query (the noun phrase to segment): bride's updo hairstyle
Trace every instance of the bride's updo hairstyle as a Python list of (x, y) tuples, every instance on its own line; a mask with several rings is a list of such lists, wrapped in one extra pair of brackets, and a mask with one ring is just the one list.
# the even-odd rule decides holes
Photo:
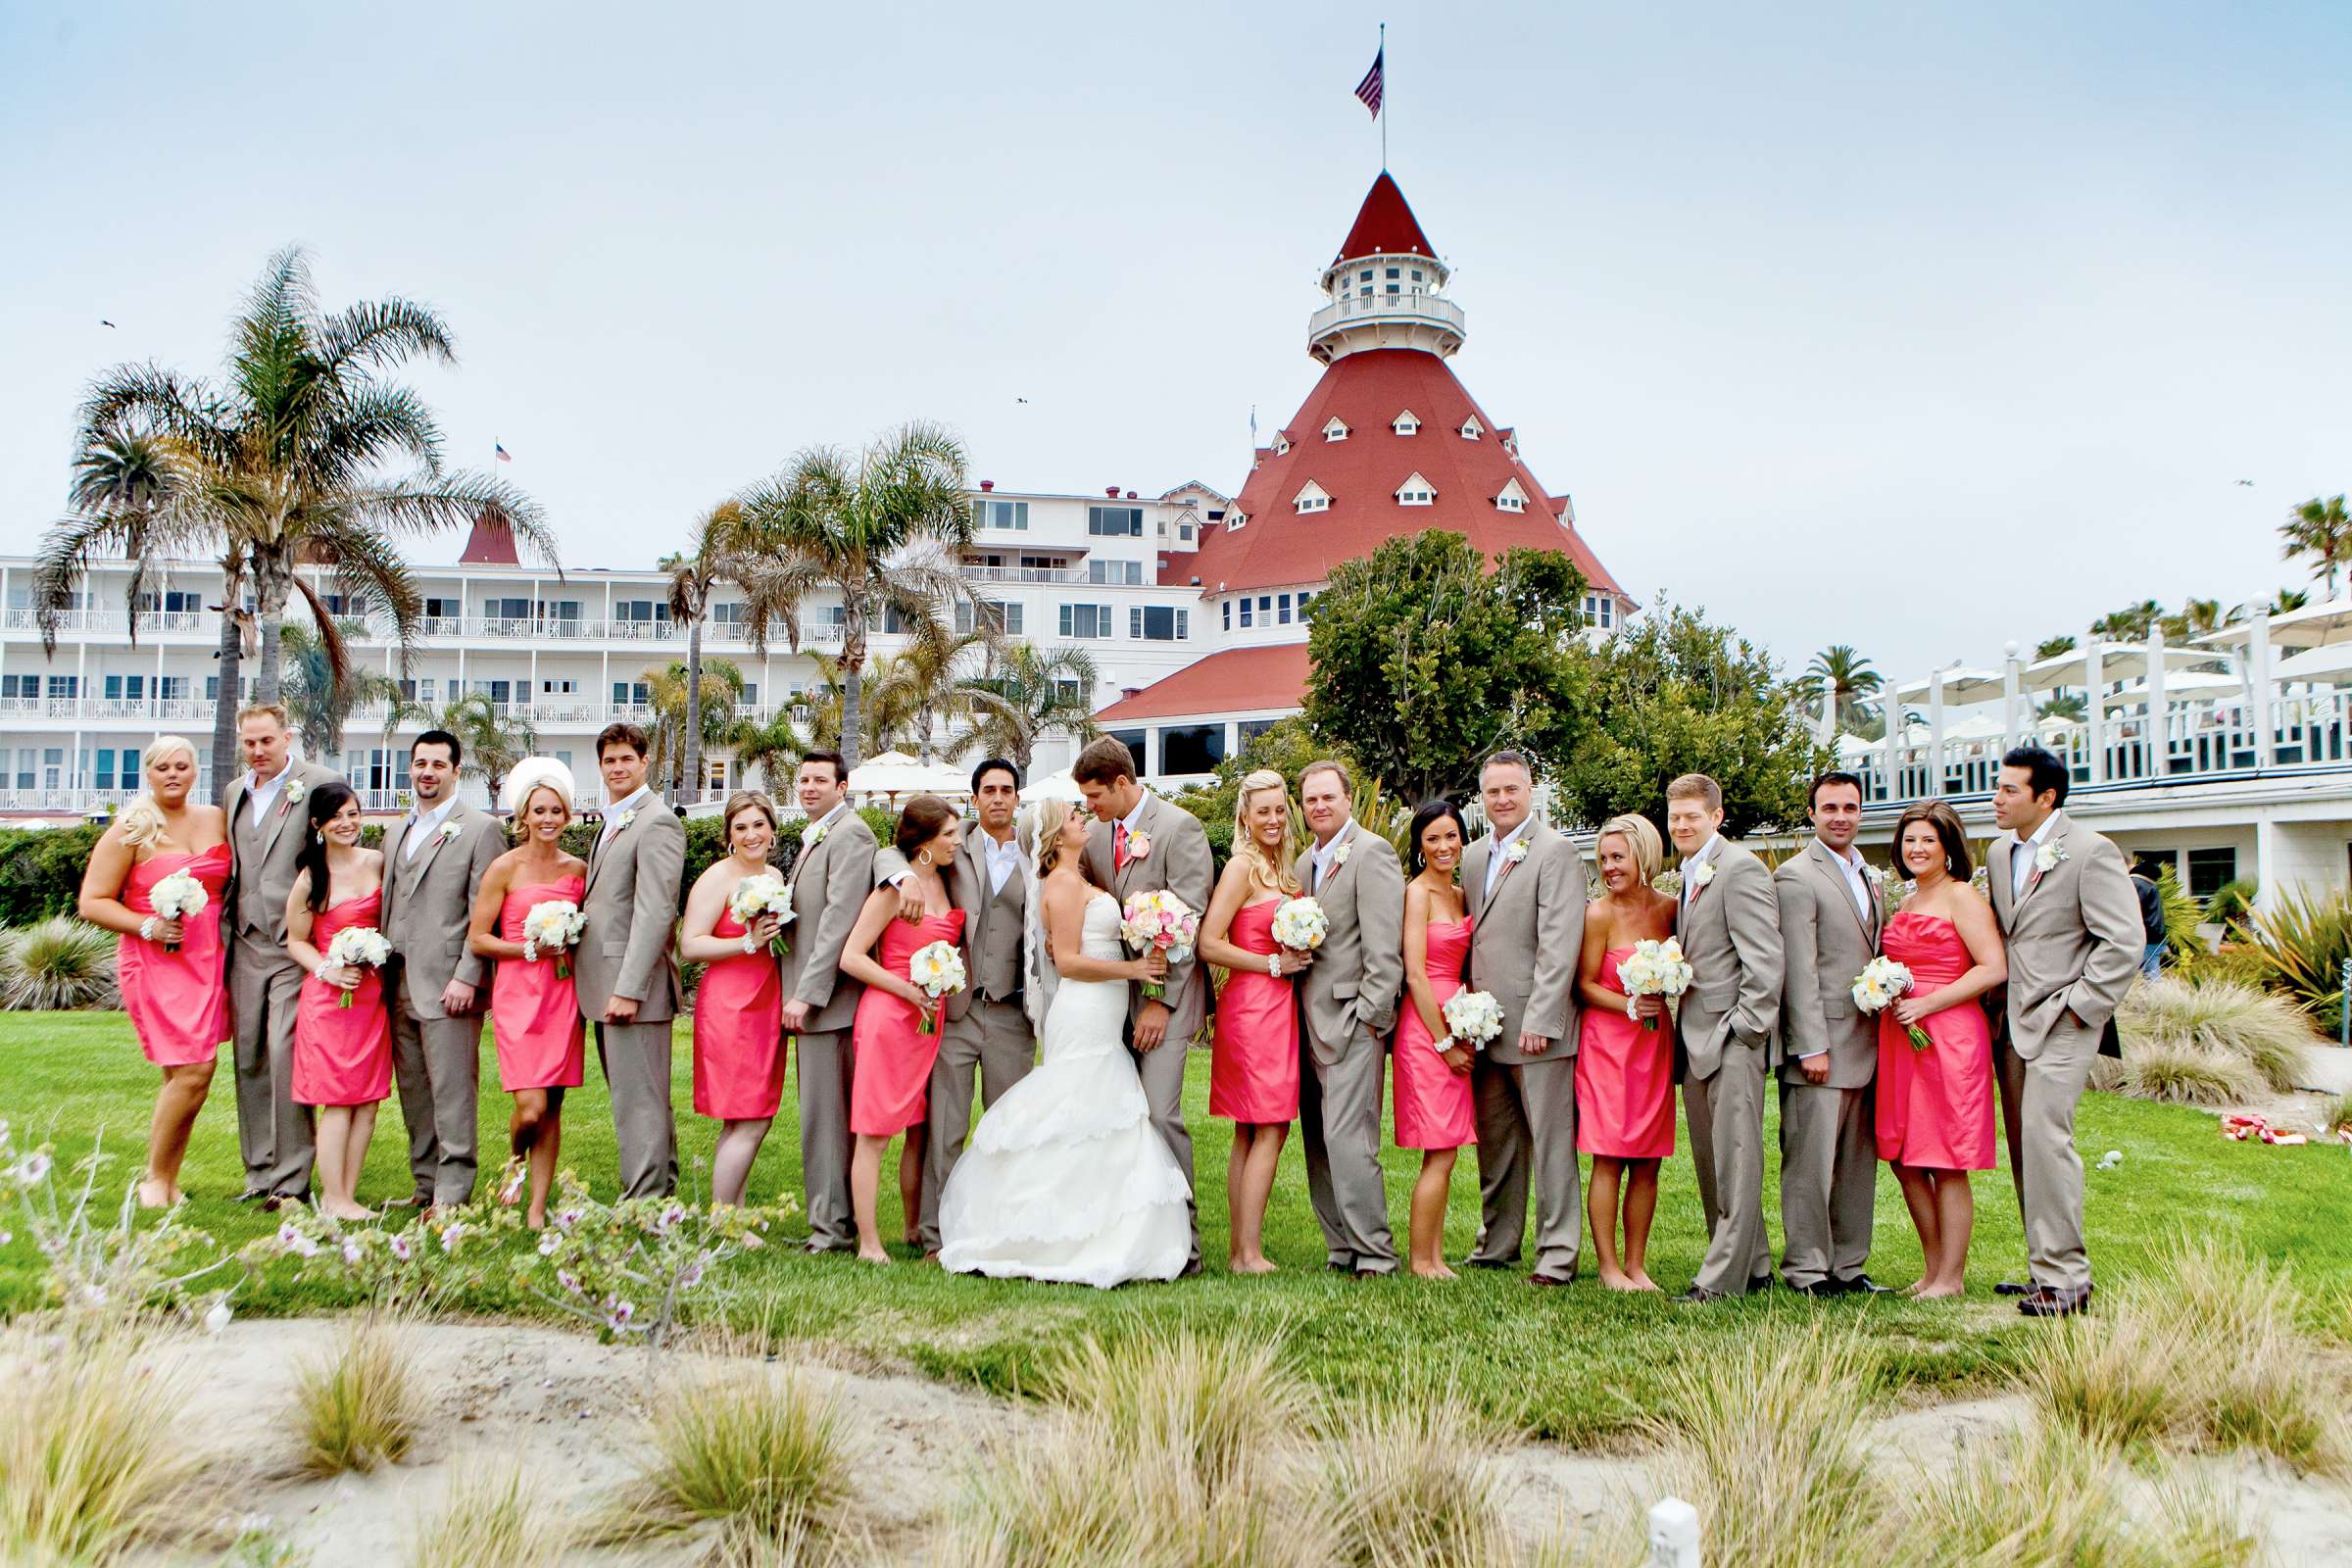
[[(1078, 808), (1072, 803), (1045, 798), (1033, 808), (1032, 852), (1041, 883), (1062, 862), (1062, 831)], [(1107, 892), (1085, 856), (1081, 853), (1070, 862), (1083, 880), (1100, 890)]]
[[(1303, 892), (1292, 869), (1300, 814), (1290, 806), (1288, 785), (1282, 773), (1260, 768), (1244, 777), (1237, 793), (1232, 840), (1232, 858), (1249, 865), (1250, 889), (1278, 892), (1295, 898)], [(1269, 792), (1280, 795), (1285, 803), (1287, 823), (1285, 858), (1279, 865), (1269, 858), (1256, 841), (1248, 821), (1254, 800)]]

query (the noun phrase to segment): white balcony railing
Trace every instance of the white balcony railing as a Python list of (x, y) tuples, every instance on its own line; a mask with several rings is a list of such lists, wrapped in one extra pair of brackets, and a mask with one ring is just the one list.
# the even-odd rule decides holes
[(1352, 322), (1373, 323), (1385, 321), (1434, 324), (1459, 334), (1465, 332), (1465, 317), (1461, 308), (1449, 300), (1427, 292), (1342, 298), (1312, 314), (1307, 330), (1310, 340), (1339, 325)]

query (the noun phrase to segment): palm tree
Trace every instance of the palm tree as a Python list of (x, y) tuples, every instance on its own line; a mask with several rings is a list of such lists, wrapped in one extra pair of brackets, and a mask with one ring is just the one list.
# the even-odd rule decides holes
[(2071, 635), (2058, 635), (2043, 640), (2035, 646), (2033, 658), (2035, 662), (2058, 657), (2075, 651), (2079, 645), (2078, 639)]
[[(305, 253), (292, 246), (272, 256), (233, 322), (224, 373), (216, 383), (146, 365), (118, 366), (91, 387), (79, 409), (78, 462), (89, 466), (147, 442), (166, 459), (171, 476), (142, 507), (101, 494), (50, 529), (38, 558), (34, 589), (47, 640), (93, 559), (123, 557), (133, 561), (130, 609), (150, 572), (200, 550), (223, 561), (225, 607), (235, 607), (248, 586), (255, 596), (262, 665), (256, 699), (277, 701), (282, 679), (280, 633), (289, 600), (299, 594), (310, 608), (330, 669), (340, 678), (347, 664), (342, 638), (302, 566), (328, 573), (340, 593), (380, 607), (400, 644), (405, 667), (422, 606), (395, 540), (496, 518), (553, 564), (554, 547), (536, 504), (500, 480), (444, 469), (438, 424), (417, 395), (383, 375), (411, 360), (455, 364), (449, 329), (433, 312), (398, 297), (364, 303), (328, 315), (318, 306)], [(224, 715), (216, 717), (215, 774), (235, 749)], [(231, 668), (223, 667), (219, 702), (230, 713), (238, 701)], [(388, 477), (383, 466), (404, 460), (415, 466), (406, 477)]]
[(2186, 600), (2179, 612), (2162, 617), (2161, 623), (2169, 639), (2184, 641), (2218, 630), (2224, 623), (2224, 612), (2218, 599), (2193, 599)]
[(435, 724), (460, 738), (464, 759), (461, 773), (485, 779), (491, 805), (497, 805), (506, 774), (538, 749), (538, 737), (527, 718), (507, 712), (485, 693), (476, 692), (458, 697), (444, 707)]
[(888, 612), (916, 627), (938, 628), (946, 609), (967, 594), (955, 553), (972, 537), (973, 520), (966, 493), (966, 458), (959, 443), (940, 427), (914, 421), (890, 433), (856, 458), (824, 446), (800, 453), (789, 469), (745, 498), (747, 617), (756, 647), (763, 651), (769, 624), (781, 621), (793, 651), (800, 651), (802, 602), (819, 591), (838, 594), (842, 605), (843, 750), (852, 767), (858, 761), (863, 723), (861, 682), (874, 621)]
[[(723, 744), (733, 728), (735, 708), (745, 680), (739, 666), (725, 660), (711, 660), (694, 667), (674, 661), (665, 667), (644, 669), (641, 679), (647, 684), (652, 714), (650, 769), (659, 777), (666, 765), (673, 794), (690, 789), (690, 799), (701, 799), (700, 781), (689, 783), (688, 768), (700, 765), (704, 747)], [(699, 722), (688, 720), (699, 712)]]
[(2148, 599), (2113, 612), (2091, 623), (2089, 630), (2096, 635), (2118, 641), (2145, 641), (2150, 634), (2154, 624), (2164, 613), (2162, 604), (2152, 599)]
[(967, 747), (1015, 761), (1026, 775), (1038, 741), (1054, 731), (1067, 734), (1083, 746), (1102, 732), (1093, 715), (1093, 699), (1100, 674), (1090, 656), (1079, 648), (1047, 652), (1028, 642), (1007, 645), (980, 676), (966, 680), (964, 701), (972, 715), (969, 726), (950, 743), (951, 752), (959, 756)]
[(328, 767), (342, 747), (344, 730), (351, 713), (361, 707), (379, 704), (386, 708), (386, 742), (403, 717), (420, 713), (406, 701), (398, 681), (378, 670), (352, 666), (339, 679), (326, 656), (324, 641), (311, 625), (294, 621), (283, 628), (282, 643), (287, 669), (282, 693), (307, 757)]
[(2034, 710), (2036, 719), (2060, 717), (2082, 721), (2087, 712), (2087, 701), (2082, 693), (2067, 692), (2054, 694)]
[[(874, 727), (878, 737), (907, 736), (918, 758), (928, 763), (939, 754), (935, 737), (940, 726), (965, 717), (969, 710), (967, 682), (957, 671), (975, 651), (992, 651), (1000, 642), (992, 619), (982, 615), (973, 632), (942, 637), (927, 634), (938, 627), (918, 627), (913, 642), (904, 652), (878, 665), (867, 689), (867, 699), (882, 718)], [(951, 738), (947, 755), (961, 756), (960, 750)]]
[(2345, 494), (2325, 500), (2315, 497), (2291, 510), (2287, 520), (2278, 529), (2283, 541), (2281, 558), (2290, 562), (2304, 556), (2313, 557), (2312, 579), (2326, 578), (2328, 598), (2336, 598), (2338, 571), (2345, 559), (2352, 558), (2352, 514), (2347, 514)]
[(740, 770), (747, 776), (756, 765), (771, 795), (781, 791), (806, 749), (801, 732), (788, 713), (781, 711), (767, 720), (739, 719), (727, 738)]
[[(703, 625), (710, 610), (712, 592), (722, 580), (741, 575), (734, 553), (743, 542), (744, 519), (741, 504), (729, 499), (710, 510), (695, 527), (693, 551), (665, 556), (658, 564), (669, 573), (668, 598), (672, 620), (686, 624), (688, 641), (683, 710), (701, 711), (704, 706), (701, 688)], [(701, 761), (704, 739), (701, 729), (690, 726), (685, 737), (683, 765), (689, 802), (703, 799), (706, 772)]]
[(2308, 590), (2281, 588), (2276, 595), (2270, 607), (2270, 614), (2278, 615), (2306, 608), (2312, 603)]
[(1796, 684), (1796, 694), (1812, 713), (1820, 714), (1826, 696), (1834, 705), (1832, 710), (1837, 727), (1845, 728), (1863, 706), (1863, 700), (1881, 691), (1885, 681), (1869, 661), (1848, 645), (1834, 645), (1819, 652)]

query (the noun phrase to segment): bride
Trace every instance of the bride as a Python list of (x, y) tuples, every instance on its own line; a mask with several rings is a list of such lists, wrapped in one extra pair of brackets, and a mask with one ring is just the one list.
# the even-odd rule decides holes
[(1094, 880), (1084, 861), (1088, 820), (1066, 802), (1041, 802), (1034, 834), (1037, 881), (1028, 900), (1026, 1005), (1042, 1030), (1042, 1060), (985, 1113), (940, 1197), (941, 1265), (951, 1271), (1112, 1287), (1136, 1279), (1173, 1280), (1184, 1267), (1192, 1250), (1187, 1182), (1150, 1118), (1148, 1102), (1123, 1038), (1130, 982), (1161, 979), (1165, 957), (1125, 956), (1117, 902)]

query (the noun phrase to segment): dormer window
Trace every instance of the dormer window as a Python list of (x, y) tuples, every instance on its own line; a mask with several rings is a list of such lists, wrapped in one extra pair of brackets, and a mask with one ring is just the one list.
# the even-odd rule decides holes
[(1476, 416), (1473, 415), (1466, 418), (1458, 432), (1464, 440), (1478, 440), (1484, 432), (1484, 427)]
[(1310, 480), (1295, 496), (1295, 509), (1298, 514), (1304, 514), (1326, 512), (1330, 508), (1332, 497), (1314, 481)]
[(1395, 493), (1396, 499), (1400, 506), (1423, 507), (1434, 505), (1435, 494), (1434, 486), (1417, 470)]
[(1400, 413), (1393, 422), (1392, 428), (1396, 435), (1408, 437), (1416, 435), (1421, 424), (1416, 416), (1409, 409)]
[(1507, 481), (1500, 493), (1494, 500), (1498, 511), (1517, 514), (1525, 512), (1527, 503), (1526, 494), (1514, 478)]
[(1282, 456), (1287, 454), (1291, 448), (1286, 436), (1279, 434), (1272, 450), (1276, 456)]
[(1349, 428), (1340, 417), (1334, 416), (1323, 426), (1322, 433), (1327, 443), (1345, 441), (1349, 434)]
[(1230, 511), (1225, 526), (1228, 534), (1241, 531), (1248, 523), (1250, 519), (1247, 514), (1237, 509)]

